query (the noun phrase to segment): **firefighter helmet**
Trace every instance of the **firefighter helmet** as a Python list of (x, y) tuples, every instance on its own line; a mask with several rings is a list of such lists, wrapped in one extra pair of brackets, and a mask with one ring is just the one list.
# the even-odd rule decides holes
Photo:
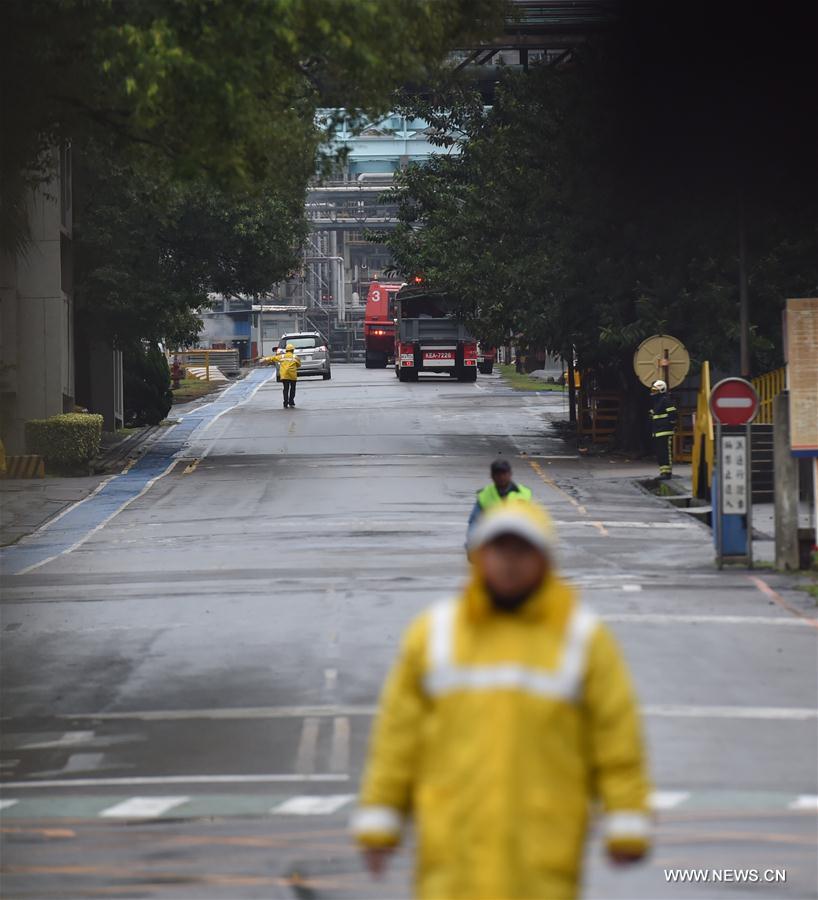
[(661, 380), (657, 380), (652, 383), (651, 392), (654, 393), (658, 393), (662, 394), (667, 392), (667, 385), (665, 381)]

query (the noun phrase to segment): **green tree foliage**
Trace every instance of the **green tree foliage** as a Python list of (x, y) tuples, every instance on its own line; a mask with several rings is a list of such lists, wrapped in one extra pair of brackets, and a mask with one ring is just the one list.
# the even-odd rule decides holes
[(15, 89), (4, 91), (0, 187), (5, 212), (2, 235), (8, 247), (19, 241), (20, 209), (25, 186), (44, 177), (44, 150), (66, 139), (82, 148), (88, 135), (103, 132), (144, 157), (169, 163), (177, 177), (198, 179), (204, 172), (217, 186), (253, 190), (288, 187), (311, 163), (321, 136), (314, 123), (317, 108), (342, 106), (374, 112), (385, 109), (396, 85), (426, 77), (460, 38), (494, 29), (500, 24), (502, 5), (498, 0), (289, 0), (137, 0), (5, 0), (0, 38), (0, 78)]
[(75, 230), (77, 318), (80, 330), (124, 348), (144, 340), (180, 346), (192, 342), (201, 327), (195, 311), (207, 305), (209, 293), (256, 295), (267, 291), (297, 265), (299, 247), (306, 230), (303, 209), (303, 191), (296, 182), (287, 197), (281, 189), (257, 196), (221, 191), (205, 183), (181, 182), (160, 170), (149, 173), (141, 166), (119, 164), (106, 155), (107, 148), (90, 144), (77, 169), (77, 225)]
[(129, 426), (157, 425), (166, 417), (172, 405), (171, 376), (166, 358), (155, 345), (134, 345), (127, 349), (123, 357), (124, 383), (125, 423)]
[(762, 135), (745, 149), (746, 166), (731, 165), (729, 151), (735, 136), (715, 127), (674, 148), (658, 122), (656, 135), (646, 123), (646, 104), (630, 83), (633, 74), (617, 47), (585, 47), (569, 64), (504, 77), (491, 109), (483, 109), (476, 98), (443, 96), (415, 104), (414, 113), (429, 117), (453, 152), (402, 173), (398, 186), (399, 226), (383, 236), (403, 276), (422, 273), (430, 282), (460, 298), (464, 313), (483, 338), (495, 343), (510, 333), (522, 335), (524, 341), (568, 353), (575, 346), (581, 363), (618, 387), (635, 388), (629, 362), (640, 340), (656, 331), (675, 334), (688, 345), (695, 360), (709, 359), (729, 369), (735, 357), (738, 335), (738, 200), (744, 194), (750, 259), (751, 316), (756, 371), (780, 364), (780, 309), (786, 296), (814, 295), (818, 281), (814, 179), (798, 152), (790, 169), (764, 162), (770, 146)]

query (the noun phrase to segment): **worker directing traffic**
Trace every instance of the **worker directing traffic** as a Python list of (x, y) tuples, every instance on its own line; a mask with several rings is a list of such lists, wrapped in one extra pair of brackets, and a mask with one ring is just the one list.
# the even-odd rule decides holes
[(301, 361), (295, 354), (295, 346), (287, 343), (284, 354), (280, 352), (265, 360), (276, 365), (278, 369), (278, 376), (283, 386), (283, 405), (285, 409), (289, 407), (294, 408), (298, 371), (301, 365)]
[(580, 602), (574, 589), (555, 572), (555, 528), (546, 513), (532, 502), (496, 505), (480, 518), (469, 540), (474, 562), (471, 579), (459, 597), (430, 608), (407, 629), (398, 661), (385, 684), (352, 828), (371, 874), (378, 877), (401, 837), (405, 819), (412, 814), (417, 832), (416, 894), (421, 898), (485, 900), (569, 900), (576, 897), (591, 803), (600, 801), (608, 856), (616, 863), (636, 862), (646, 854), (649, 842), (649, 785), (636, 700), (625, 662), (609, 630)]
[(516, 483), (513, 479), (512, 467), (506, 458), (498, 458), (492, 462), (490, 468), (491, 482), (479, 491), (468, 521), (467, 536), (471, 533), (476, 523), (482, 514), (493, 507), (507, 500), (520, 500), (529, 501), (533, 498), (531, 490), (523, 485)]

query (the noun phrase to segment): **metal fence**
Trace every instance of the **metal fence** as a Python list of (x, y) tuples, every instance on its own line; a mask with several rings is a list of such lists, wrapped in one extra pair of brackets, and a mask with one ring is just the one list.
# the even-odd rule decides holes
[(755, 424), (773, 424), (773, 399), (786, 389), (786, 368), (782, 367), (752, 379), (752, 383), (759, 397), (759, 411), (755, 420)]

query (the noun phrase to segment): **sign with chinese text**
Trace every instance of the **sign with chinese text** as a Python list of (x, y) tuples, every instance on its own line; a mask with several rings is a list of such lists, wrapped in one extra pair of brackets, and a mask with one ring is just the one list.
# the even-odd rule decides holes
[(748, 501), (748, 474), (747, 441), (746, 436), (730, 436), (722, 436), (720, 466), (722, 494), (722, 509), (724, 514), (746, 514)]
[(806, 299), (791, 299), (787, 301), (786, 325), (791, 448), (794, 455), (803, 456), (818, 456), (818, 298)]

